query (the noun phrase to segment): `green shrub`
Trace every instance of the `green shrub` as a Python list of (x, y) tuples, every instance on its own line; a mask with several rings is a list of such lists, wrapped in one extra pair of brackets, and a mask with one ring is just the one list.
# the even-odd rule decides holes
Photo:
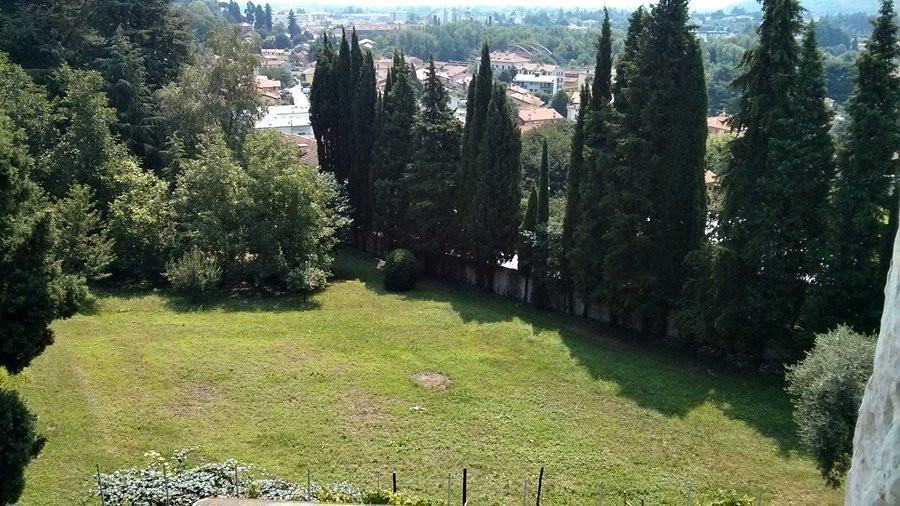
[(206, 254), (195, 247), (177, 260), (169, 262), (166, 268), (165, 276), (177, 292), (190, 296), (198, 296), (212, 291), (220, 281), (222, 273), (214, 257)]
[(423, 499), (412, 497), (386, 490), (373, 490), (362, 493), (362, 504), (377, 504), (401, 506), (431, 506), (432, 503)]
[(832, 486), (838, 487), (849, 469), (856, 420), (866, 382), (873, 371), (875, 336), (860, 335), (847, 326), (840, 326), (830, 332), (816, 336), (814, 347), (801, 362), (788, 368), (788, 393), (793, 397), (794, 415), (802, 441), (810, 449), (825, 480)]
[(418, 265), (415, 257), (410, 251), (403, 249), (395, 249), (388, 254), (384, 266), (384, 285), (387, 290), (402, 292), (414, 289), (417, 282)]
[(746, 495), (740, 495), (734, 491), (727, 491), (720, 489), (716, 491), (709, 497), (697, 503), (703, 506), (755, 506), (756, 502), (754, 499)]
[(24, 487), (24, 470), (27, 465), (41, 450), (44, 440), (35, 434), (35, 417), (27, 409), (16, 392), (0, 389), (0, 504), (11, 504), (17, 501)]

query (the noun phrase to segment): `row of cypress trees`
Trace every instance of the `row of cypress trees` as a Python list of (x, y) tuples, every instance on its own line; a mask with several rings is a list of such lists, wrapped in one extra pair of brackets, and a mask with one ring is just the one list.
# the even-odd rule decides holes
[(424, 83), (419, 83), (401, 50), (395, 52), (382, 94), (376, 92), (374, 66), (369, 51), (357, 71), (358, 44), (355, 29), (348, 44), (345, 34), (336, 53), (327, 37), (323, 38), (311, 92), (311, 119), (319, 151), (320, 165), (347, 183), (357, 229), (377, 231), (391, 244), (410, 248), (421, 254), (426, 261), (440, 253), (452, 253), (478, 263), (485, 273), (499, 262), (515, 255), (520, 213), (520, 133), (502, 85), (493, 80), (488, 47), (484, 45), (478, 73), (469, 86), (465, 129), (449, 108), (449, 95), (439, 78), (432, 59)]
[(561, 246), (560, 278), (565, 286), (586, 301), (609, 308), (611, 320), (660, 334), (674, 321), (681, 335), (735, 352), (759, 357), (764, 351), (806, 349), (812, 333), (846, 322), (865, 332), (876, 329), (883, 299), (880, 293), (888, 267), (897, 220), (897, 148), (900, 144), (900, 81), (895, 72), (898, 47), (892, 0), (884, 0), (867, 48), (859, 58), (854, 92), (846, 107), (849, 118), (845, 141), (839, 148), (830, 132), (833, 114), (827, 106), (823, 65), (812, 22), (804, 26), (798, 0), (764, 0), (759, 45), (746, 53), (734, 85), (743, 93), (731, 124), (736, 136), (730, 141), (728, 169), (720, 175), (722, 209), (708, 222), (704, 174), (706, 94), (699, 46), (688, 25), (686, 0), (662, 0), (648, 12), (640, 8), (633, 13), (612, 84), (609, 22), (605, 19), (598, 44), (596, 73), (592, 86), (581, 89), (581, 108), (573, 136)]
[(567, 187), (569, 194), (563, 228), (563, 281), (587, 302), (607, 306), (613, 321), (633, 320), (647, 330), (663, 332), (684, 282), (684, 257), (699, 246), (704, 230), (706, 210), (704, 167), (707, 103), (700, 47), (688, 24), (688, 9), (686, 0), (662, 0), (648, 12), (640, 7), (631, 17), (623, 53), (616, 65), (616, 83), (612, 83), (611, 35), (608, 14), (604, 20), (598, 45), (596, 71), (592, 86), (581, 90), (581, 110), (575, 128)]

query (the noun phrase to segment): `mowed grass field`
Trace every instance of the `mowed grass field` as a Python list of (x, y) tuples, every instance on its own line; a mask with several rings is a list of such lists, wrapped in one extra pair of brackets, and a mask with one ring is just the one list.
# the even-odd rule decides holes
[[(106, 470), (142, 464), (149, 449), (163, 453), (198, 444), (204, 457), (221, 461), (231, 457), (263, 467), (280, 476), (305, 482), (308, 465), (315, 481), (350, 481), (362, 487), (389, 488), (391, 471), (397, 471), (399, 488), (440, 502), (446, 498), (447, 474), (452, 472), (454, 501), (459, 500), (461, 468), (468, 467), (470, 504), (520, 504), (524, 479), (536, 484), (539, 467), (545, 466), (543, 504), (595, 504), (601, 481), (610, 504), (621, 504), (623, 492), (652, 504), (684, 504), (689, 485), (695, 498), (718, 488), (735, 489), (754, 497), (762, 486), (765, 504), (840, 504), (842, 493), (827, 488), (795, 437), (789, 402), (777, 380), (726, 373), (684, 358), (661, 346), (631, 343), (579, 318), (547, 313), (470, 288), (429, 280), (409, 294), (385, 294), (373, 258), (344, 250), (333, 285), (304, 304), (300, 298), (231, 294), (196, 306), (160, 293), (105, 294), (98, 313), (55, 323), (56, 343), (15, 381), (49, 439), (41, 456), (29, 466), (23, 505), (70, 504), (84, 497), (96, 463)], [(422, 387), (411, 376), (424, 370), (446, 375), (451, 381), (444, 391)]]

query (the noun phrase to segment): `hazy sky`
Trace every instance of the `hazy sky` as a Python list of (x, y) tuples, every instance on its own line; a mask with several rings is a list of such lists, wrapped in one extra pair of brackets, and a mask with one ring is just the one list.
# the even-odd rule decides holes
[[(509, 7), (520, 6), (533, 8), (537, 7), (572, 8), (579, 7), (595, 9), (605, 5), (609, 7), (631, 10), (642, 4), (646, 5), (655, 2), (636, 0), (622, 0), (590, 1), (586, 0), (562, 1), (551, 3), (544, 0), (451, 0), (447, 1), (435, 0), (371, 0), (326, 2), (314, 2), (299, 0), (275, 0), (272, 4), (285, 5), (310, 6), (314, 4), (327, 5), (329, 10), (344, 5), (352, 5), (362, 7), (369, 7), (379, 10), (394, 7), (432, 5), (436, 7), (496, 6)], [(740, 0), (691, 0), (690, 5), (692, 9), (701, 10), (713, 10), (726, 7), (740, 2)]]

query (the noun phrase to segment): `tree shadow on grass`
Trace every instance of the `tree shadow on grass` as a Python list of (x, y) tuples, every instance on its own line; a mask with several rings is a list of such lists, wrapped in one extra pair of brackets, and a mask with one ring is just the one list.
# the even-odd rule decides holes
[(618, 386), (618, 394), (632, 400), (641, 406), (668, 416), (685, 417), (701, 405), (710, 404), (730, 418), (744, 422), (764, 436), (775, 440), (782, 455), (801, 450), (792, 415), (792, 408), (782, 378), (732, 370), (720, 361), (705, 359), (687, 351), (671, 347), (659, 340), (580, 317), (539, 310), (530, 305), (487, 292), (479, 288), (431, 278), (423, 279), (414, 291), (398, 294), (386, 291), (383, 286), (382, 274), (375, 269), (377, 260), (366, 254), (353, 250), (342, 250), (339, 255), (338, 270), (341, 278), (359, 280), (370, 290), (381, 295), (393, 295), (412, 301), (420, 300), (447, 303), (464, 322), (489, 323), (518, 320), (530, 325), (535, 333), (545, 330), (558, 332), (571, 357), (595, 379), (613, 382)]
[(212, 311), (261, 313), (266, 312), (280, 312), (313, 310), (320, 308), (320, 302), (316, 300), (315, 294), (310, 294), (307, 298), (301, 295), (262, 290), (241, 289), (237, 288), (219, 291), (199, 297), (188, 297), (157, 289), (149, 290), (145, 287), (127, 287), (123, 288), (104, 288), (97, 294), (104, 297), (110, 296), (128, 299), (144, 297), (149, 293), (163, 297), (165, 308), (178, 312), (201, 312)]

